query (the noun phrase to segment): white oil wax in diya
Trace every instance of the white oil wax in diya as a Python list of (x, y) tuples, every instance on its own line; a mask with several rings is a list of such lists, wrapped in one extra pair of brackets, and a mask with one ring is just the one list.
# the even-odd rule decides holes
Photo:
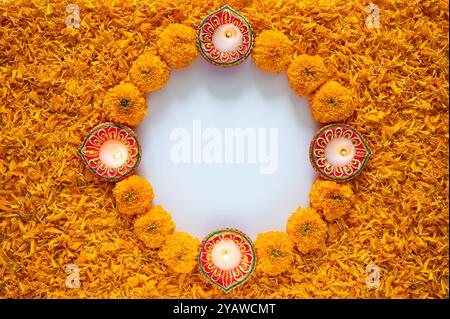
[(219, 51), (224, 52), (228, 52), (236, 50), (242, 43), (242, 34), (238, 27), (230, 23), (231, 24), (225, 24), (220, 26), (215, 30), (212, 38), (212, 42), (215, 48)]
[(331, 165), (336, 166), (344, 166), (348, 164), (354, 157), (355, 149), (351, 140), (346, 138), (340, 137), (330, 141), (325, 148), (325, 156), (327, 160)]
[(214, 247), (211, 252), (213, 264), (218, 268), (222, 270), (231, 270), (237, 267), (241, 263), (242, 254), (240, 250), (238, 245), (233, 241), (228, 239), (224, 239), (214, 245)]
[(99, 152), (99, 157), (102, 162), (109, 168), (117, 168), (125, 164), (128, 158), (128, 148), (124, 144), (124, 143), (116, 139), (112, 139), (104, 142), (101, 146)]

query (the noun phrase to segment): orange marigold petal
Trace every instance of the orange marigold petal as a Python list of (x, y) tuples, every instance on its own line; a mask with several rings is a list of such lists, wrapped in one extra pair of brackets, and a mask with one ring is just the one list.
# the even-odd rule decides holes
[(163, 207), (159, 206), (155, 206), (150, 209), (146, 214), (140, 217), (135, 221), (134, 226), (134, 231), (137, 236), (148, 248), (153, 249), (159, 248), (164, 242), (166, 236), (174, 232), (175, 228), (175, 225), (169, 213), (165, 211)]
[(327, 75), (327, 70), (323, 61), (319, 56), (299, 55), (292, 61), (287, 70), (287, 74), (288, 80), (291, 86), (296, 93), (301, 96), (304, 96), (309, 94), (319, 87), (320, 85), (326, 81)]
[(103, 102), (103, 107), (107, 118), (111, 121), (118, 123), (126, 124), (132, 126), (138, 125), (144, 118), (147, 113), (147, 107), (145, 99), (141, 92), (133, 85), (129, 83), (121, 83), (108, 91), (105, 96)]
[(154, 195), (152, 186), (147, 180), (137, 175), (133, 175), (117, 183), (113, 190), (116, 206), (120, 213), (126, 215), (136, 215), (145, 213), (151, 208)]
[(157, 42), (157, 48), (160, 55), (170, 68), (184, 68), (190, 65), (194, 61), (198, 54), (198, 50), (196, 42), (197, 38), (196, 32), (193, 28), (180, 24), (170, 24), (161, 33)]
[(310, 106), (312, 113), (314, 119), (322, 123), (327, 123), (345, 120), (347, 118), (352, 115), (354, 109), (354, 105), (352, 102), (352, 98), (351, 91), (335, 81), (329, 81), (318, 89), (310, 100)]
[(286, 69), (292, 57), (293, 49), (291, 41), (285, 34), (280, 31), (270, 30), (265, 30), (256, 37), (252, 53), (252, 57), (256, 65), (263, 70), (269, 72), (280, 72)]
[(286, 229), (287, 233), (299, 251), (305, 254), (324, 247), (327, 236), (327, 226), (315, 209), (311, 208), (299, 208), (296, 212), (291, 215), (288, 221)]
[(145, 52), (137, 59), (133, 63), (131, 67), (129, 72), (131, 81), (143, 92), (153, 92), (158, 90), (162, 88), (168, 80), (170, 75), (170, 71), (166, 63), (162, 61), (160, 57), (150, 52)]
[(177, 232), (166, 237), (166, 240), (159, 253), (159, 257), (163, 260), (164, 263), (174, 271), (180, 273), (189, 273), (196, 267), (200, 244), (199, 240), (184, 232)]
[(275, 276), (287, 271), (288, 271), (294, 259), (294, 246), (290, 238), (285, 232), (277, 231), (271, 231), (258, 234), (256, 241), (254, 243), (258, 260), (258, 269), (267, 275), (271, 276)]
[(354, 195), (350, 185), (337, 183), (338, 182), (317, 179), (312, 186), (312, 189), (309, 195), (312, 207), (321, 213), (327, 221), (332, 221), (341, 216), (349, 212), (353, 203)]

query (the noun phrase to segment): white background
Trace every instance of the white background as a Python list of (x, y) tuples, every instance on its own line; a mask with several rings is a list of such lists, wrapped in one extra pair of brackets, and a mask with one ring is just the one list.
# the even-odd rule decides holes
[[(298, 97), (289, 86), (285, 73), (275, 74), (264, 72), (257, 68), (250, 57), (240, 65), (228, 69), (211, 65), (200, 56), (189, 68), (172, 71), (170, 79), (163, 89), (147, 96), (148, 114), (137, 130), (142, 143), (143, 155), (138, 174), (145, 177), (154, 187), (155, 195), (154, 205), (161, 205), (171, 213), (178, 231), (186, 231), (200, 239), (210, 232), (221, 227), (236, 227), (247, 233), (252, 239), (256, 239), (257, 233), (272, 230), (284, 230), (288, 217), (299, 206), (309, 206), (308, 195), (316, 176), (309, 162), (308, 151), (310, 141), (319, 126), (312, 118), (306, 97)], [(168, 138), (175, 128), (185, 128), (192, 133), (193, 120), (201, 120), (203, 128), (216, 127), (223, 133), (224, 128), (279, 128), (279, 152), (277, 173), (269, 175), (259, 175), (259, 164), (174, 164), (170, 158), (170, 151), (175, 142)]]

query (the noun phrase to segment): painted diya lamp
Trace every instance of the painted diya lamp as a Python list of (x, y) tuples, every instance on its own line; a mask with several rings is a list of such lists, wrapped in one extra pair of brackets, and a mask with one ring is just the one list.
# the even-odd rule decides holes
[(256, 261), (256, 254), (252, 243), (248, 236), (238, 230), (229, 228), (223, 228), (215, 231), (206, 236), (201, 245), (198, 260), (199, 267), (203, 275), (211, 282), (219, 287), (226, 292), (244, 283), (250, 276), (255, 269)]
[(233, 66), (238, 64), (245, 60), (250, 53), (253, 43), (253, 31), (247, 19), (227, 5), (206, 17), (201, 23), (197, 30), (198, 46), (203, 57), (209, 62), (215, 65), (226, 66)]
[(96, 175), (100, 178), (109, 182), (116, 182), (121, 180), (132, 174), (138, 168), (141, 158), (141, 145), (136, 133), (130, 128), (126, 126), (107, 122), (99, 125), (91, 130), (86, 137), (80, 149), (78, 150), (86, 166)]
[(372, 153), (360, 133), (350, 126), (343, 124), (330, 124), (320, 129), (313, 138), (310, 145), (310, 161), (314, 169), (325, 179), (337, 181), (348, 181), (360, 173), (364, 167), (369, 157)]

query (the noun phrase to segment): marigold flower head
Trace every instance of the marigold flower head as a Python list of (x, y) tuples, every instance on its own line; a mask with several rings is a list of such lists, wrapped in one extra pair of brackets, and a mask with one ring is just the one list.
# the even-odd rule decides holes
[(198, 50), (196, 42), (197, 38), (196, 32), (193, 28), (180, 24), (173, 23), (167, 26), (161, 33), (157, 42), (158, 53), (170, 68), (183, 68), (189, 66), (194, 61), (198, 54)]
[(150, 209), (146, 214), (140, 217), (135, 221), (134, 226), (134, 231), (137, 236), (148, 248), (153, 249), (159, 248), (164, 242), (166, 236), (174, 232), (175, 228), (175, 225), (169, 213), (165, 211), (163, 207), (159, 206), (155, 206)]
[(168, 236), (159, 253), (159, 257), (163, 260), (165, 264), (176, 272), (181, 273), (189, 273), (196, 267), (200, 244), (199, 240), (184, 232), (177, 232)]
[(166, 63), (160, 59), (160, 57), (150, 52), (145, 52), (139, 57), (133, 63), (130, 69), (130, 79), (141, 91), (146, 92), (153, 92), (158, 90), (162, 88), (169, 79), (170, 71)]
[(315, 209), (311, 208), (299, 208), (296, 212), (291, 215), (287, 224), (287, 233), (299, 251), (305, 254), (317, 249), (324, 248), (327, 235), (327, 226)]
[(348, 212), (351, 207), (353, 199), (353, 192), (350, 186), (332, 181), (317, 179), (312, 186), (312, 190), (309, 195), (312, 207), (323, 214), (324, 218), (328, 221), (332, 221)]
[(146, 213), (151, 208), (154, 195), (152, 186), (147, 180), (137, 175), (132, 175), (116, 184), (113, 190), (116, 206), (120, 213), (126, 215), (134, 215)]
[(279, 31), (271, 30), (264, 30), (256, 37), (252, 53), (252, 57), (256, 65), (264, 71), (273, 72), (280, 72), (285, 69), (291, 60), (293, 52), (292, 44), (290, 40), (286, 35)]
[(109, 119), (110, 120), (117, 123), (127, 124), (131, 126), (135, 126), (141, 122), (147, 113), (147, 108), (145, 99), (139, 89), (129, 83), (121, 83), (108, 91), (105, 96), (103, 102), (104, 111)]
[(254, 243), (256, 250), (258, 261), (258, 268), (264, 273), (270, 276), (276, 276), (288, 270), (294, 259), (293, 250), (294, 246), (288, 235), (284, 232), (278, 231), (270, 231), (268, 232), (258, 234), (256, 241)]
[(326, 81), (327, 75), (327, 70), (323, 61), (319, 56), (301, 55), (298, 56), (292, 61), (287, 70), (287, 74), (288, 80), (291, 86), (296, 93), (301, 96), (304, 96), (309, 94), (319, 87), (320, 85)]
[(354, 105), (352, 102), (352, 98), (350, 90), (342, 86), (337, 81), (329, 81), (320, 87), (315, 93), (310, 102), (310, 106), (312, 111), (312, 115), (314, 119), (322, 123), (327, 123), (345, 120), (347, 118), (352, 115), (354, 109)]

